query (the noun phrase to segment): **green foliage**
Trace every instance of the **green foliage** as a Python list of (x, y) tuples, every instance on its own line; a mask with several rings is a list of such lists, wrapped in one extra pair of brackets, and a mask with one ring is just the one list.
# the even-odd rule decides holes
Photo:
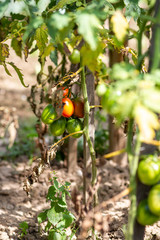
[(29, 229), (28, 223), (24, 221), (25, 222), (21, 222), (19, 225), (19, 229), (21, 230), (20, 237), (22, 240), (24, 237), (27, 233), (28, 227)]
[(63, 240), (61, 239), (66, 239), (66, 230), (67, 228), (72, 226), (75, 219), (75, 218), (72, 214), (67, 208), (66, 195), (70, 196), (69, 189), (70, 183), (68, 182), (63, 183), (65, 184), (60, 184), (57, 179), (58, 178), (54, 176), (52, 181), (53, 185), (49, 187), (47, 196), (47, 200), (49, 200), (51, 204), (51, 207), (38, 215), (38, 223), (41, 224), (42, 222), (46, 222), (46, 227), (45, 229), (48, 233), (48, 238), (49, 240), (58, 239)]

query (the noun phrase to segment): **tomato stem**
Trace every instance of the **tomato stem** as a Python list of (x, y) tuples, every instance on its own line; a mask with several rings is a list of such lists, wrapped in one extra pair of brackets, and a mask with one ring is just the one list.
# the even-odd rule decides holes
[(127, 240), (132, 240), (133, 238), (134, 230), (134, 226), (136, 215), (136, 202), (137, 204), (136, 195), (136, 191), (137, 187), (136, 182), (136, 174), (138, 166), (140, 150), (141, 144), (139, 131), (137, 131), (136, 138), (136, 142), (134, 148), (134, 153), (132, 148), (133, 130), (133, 125), (134, 123), (132, 119), (129, 122), (128, 130), (127, 149), (128, 157), (130, 172), (130, 190), (131, 188), (130, 197), (130, 202), (131, 202), (128, 219), (128, 225), (126, 237)]
[(51, 150), (57, 145), (61, 142), (68, 138), (69, 137), (76, 134), (83, 133), (83, 130), (82, 130), (80, 131), (79, 131), (69, 134), (66, 136), (62, 138), (51, 146), (50, 149)]
[[(89, 133), (89, 116), (90, 108), (88, 99), (87, 88), (86, 84), (85, 71), (84, 66), (82, 66), (82, 62), (80, 62), (82, 68), (81, 77), (82, 92), (84, 100), (84, 133), (86, 140), (88, 144), (89, 149), (92, 162), (92, 186), (93, 186), (96, 184), (97, 178), (96, 159), (96, 156), (92, 141), (91, 140)], [(84, 178), (86, 178), (85, 173), (86, 173), (87, 159), (86, 160), (84, 155), (84, 170), (85, 168)], [(95, 192), (94, 199), (94, 206), (96, 205), (97, 201), (97, 195)], [(84, 194), (84, 202), (86, 205), (85, 195), (85, 191)]]

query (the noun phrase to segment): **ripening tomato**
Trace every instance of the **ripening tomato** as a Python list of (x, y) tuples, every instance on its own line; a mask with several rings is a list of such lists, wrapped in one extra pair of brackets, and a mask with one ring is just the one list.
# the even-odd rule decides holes
[(159, 219), (159, 217), (158, 217), (151, 212), (149, 206), (148, 207), (148, 203), (147, 199), (145, 199), (141, 201), (138, 206), (137, 211), (137, 222), (142, 225), (144, 226), (147, 225), (151, 225), (158, 221)]
[(63, 91), (63, 97), (71, 97), (71, 93), (69, 89), (70, 88), (65, 87), (62, 87)]
[(41, 119), (43, 123), (47, 124), (51, 124), (55, 119), (57, 117), (57, 113), (56, 113), (55, 109), (52, 104), (50, 104), (46, 106), (43, 111), (41, 115)]
[[(69, 120), (68, 121), (66, 127), (67, 130), (69, 134), (72, 133), (79, 131), (81, 131), (83, 128), (82, 123), (80, 119), (71, 119)], [(74, 138), (79, 138), (82, 134), (83, 133), (78, 133), (74, 135), (71, 136)]]
[(50, 130), (53, 136), (59, 136), (63, 134), (65, 130), (66, 126), (66, 119), (63, 117), (60, 118), (52, 123), (50, 126)]
[(69, 57), (69, 58), (71, 62), (71, 63), (76, 64), (78, 64), (80, 61), (80, 51), (78, 49), (74, 49), (72, 53)]
[(160, 184), (156, 184), (158, 185), (153, 186), (149, 192), (148, 197), (148, 204), (151, 212), (156, 215), (160, 217)]
[(63, 109), (62, 116), (66, 117), (67, 118), (71, 117), (73, 115), (74, 111), (74, 107), (72, 101), (68, 98), (66, 97), (62, 99), (62, 103), (64, 104)]
[(75, 116), (79, 118), (83, 118), (84, 116), (84, 102), (83, 101), (79, 99), (75, 99), (74, 101), (73, 99), (74, 111), (74, 116)]
[(141, 161), (140, 162), (138, 166), (138, 171), (137, 169), (138, 176), (140, 180), (143, 184), (149, 185), (153, 185), (157, 183), (160, 179), (160, 165), (159, 160), (151, 156), (152, 157), (147, 157), (147, 158)]

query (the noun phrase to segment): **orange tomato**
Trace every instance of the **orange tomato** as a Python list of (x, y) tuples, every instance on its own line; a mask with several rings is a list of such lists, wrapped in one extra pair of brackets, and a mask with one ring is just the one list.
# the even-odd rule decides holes
[(72, 101), (68, 98), (66, 97), (62, 99), (62, 103), (64, 104), (63, 109), (62, 116), (66, 117), (67, 118), (71, 117), (73, 115), (74, 111), (74, 107)]
[(71, 94), (69, 88), (63, 87), (62, 86), (63, 92), (63, 97), (71, 97)]

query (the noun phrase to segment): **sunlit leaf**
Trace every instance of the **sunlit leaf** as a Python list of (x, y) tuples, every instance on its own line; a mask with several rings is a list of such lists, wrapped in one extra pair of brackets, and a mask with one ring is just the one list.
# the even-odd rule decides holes
[(39, 51), (40, 49), (40, 54), (42, 54), (43, 53), (45, 48), (46, 48), (46, 44), (48, 43), (48, 33), (47, 28), (45, 24), (42, 24), (38, 29), (37, 27), (34, 38), (36, 40)]
[(1, 0), (0, 5), (0, 18), (2, 18), (4, 16), (5, 12), (7, 9), (8, 5), (10, 2), (10, 0), (6, 0), (2, 2)]
[(77, 13), (76, 18), (76, 22), (78, 26), (78, 32), (82, 35), (84, 39), (89, 45), (92, 50), (96, 50), (97, 47), (99, 42), (98, 39), (98, 29), (102, 28), (101, 24), (99, 20), (96, 16), (97, 15), (91, 14), (86, 13), (88, 12), (79, 12), (81, 13)]
[(68, 15), (67, 14), (63, 15), (59, 13), (53, 13), (49, 19), (48, 18), (47, 24), (49, 33), (53, 40), (55, 41), (56, 38), (62, 40), (66, 37), (73, 25), (71, 21), (72, 21), (72, 18)]
[(111, 17), (111, 21), (113, 29), (113, 31), (115, 34), (115, 35), (120, 42), (123, 42), (127, 33), (128, 28), (128, 26), (129, 28), (128, 23), (126, 19), (122, 14), (120, 11), (116, 11), (114, 15)]
[(158, 130), (160, 126), (158, 120), (157, 116), (151, 111), (146, 108), (142, 105), (141, 104), (137, 104), (135, 107), (134, 116), (135, 114), (135, 120), (138, 125), (140, 132), (141, 138), (147, 141), (148, 141), (152, 140), (155, 136), (155, 130)]

